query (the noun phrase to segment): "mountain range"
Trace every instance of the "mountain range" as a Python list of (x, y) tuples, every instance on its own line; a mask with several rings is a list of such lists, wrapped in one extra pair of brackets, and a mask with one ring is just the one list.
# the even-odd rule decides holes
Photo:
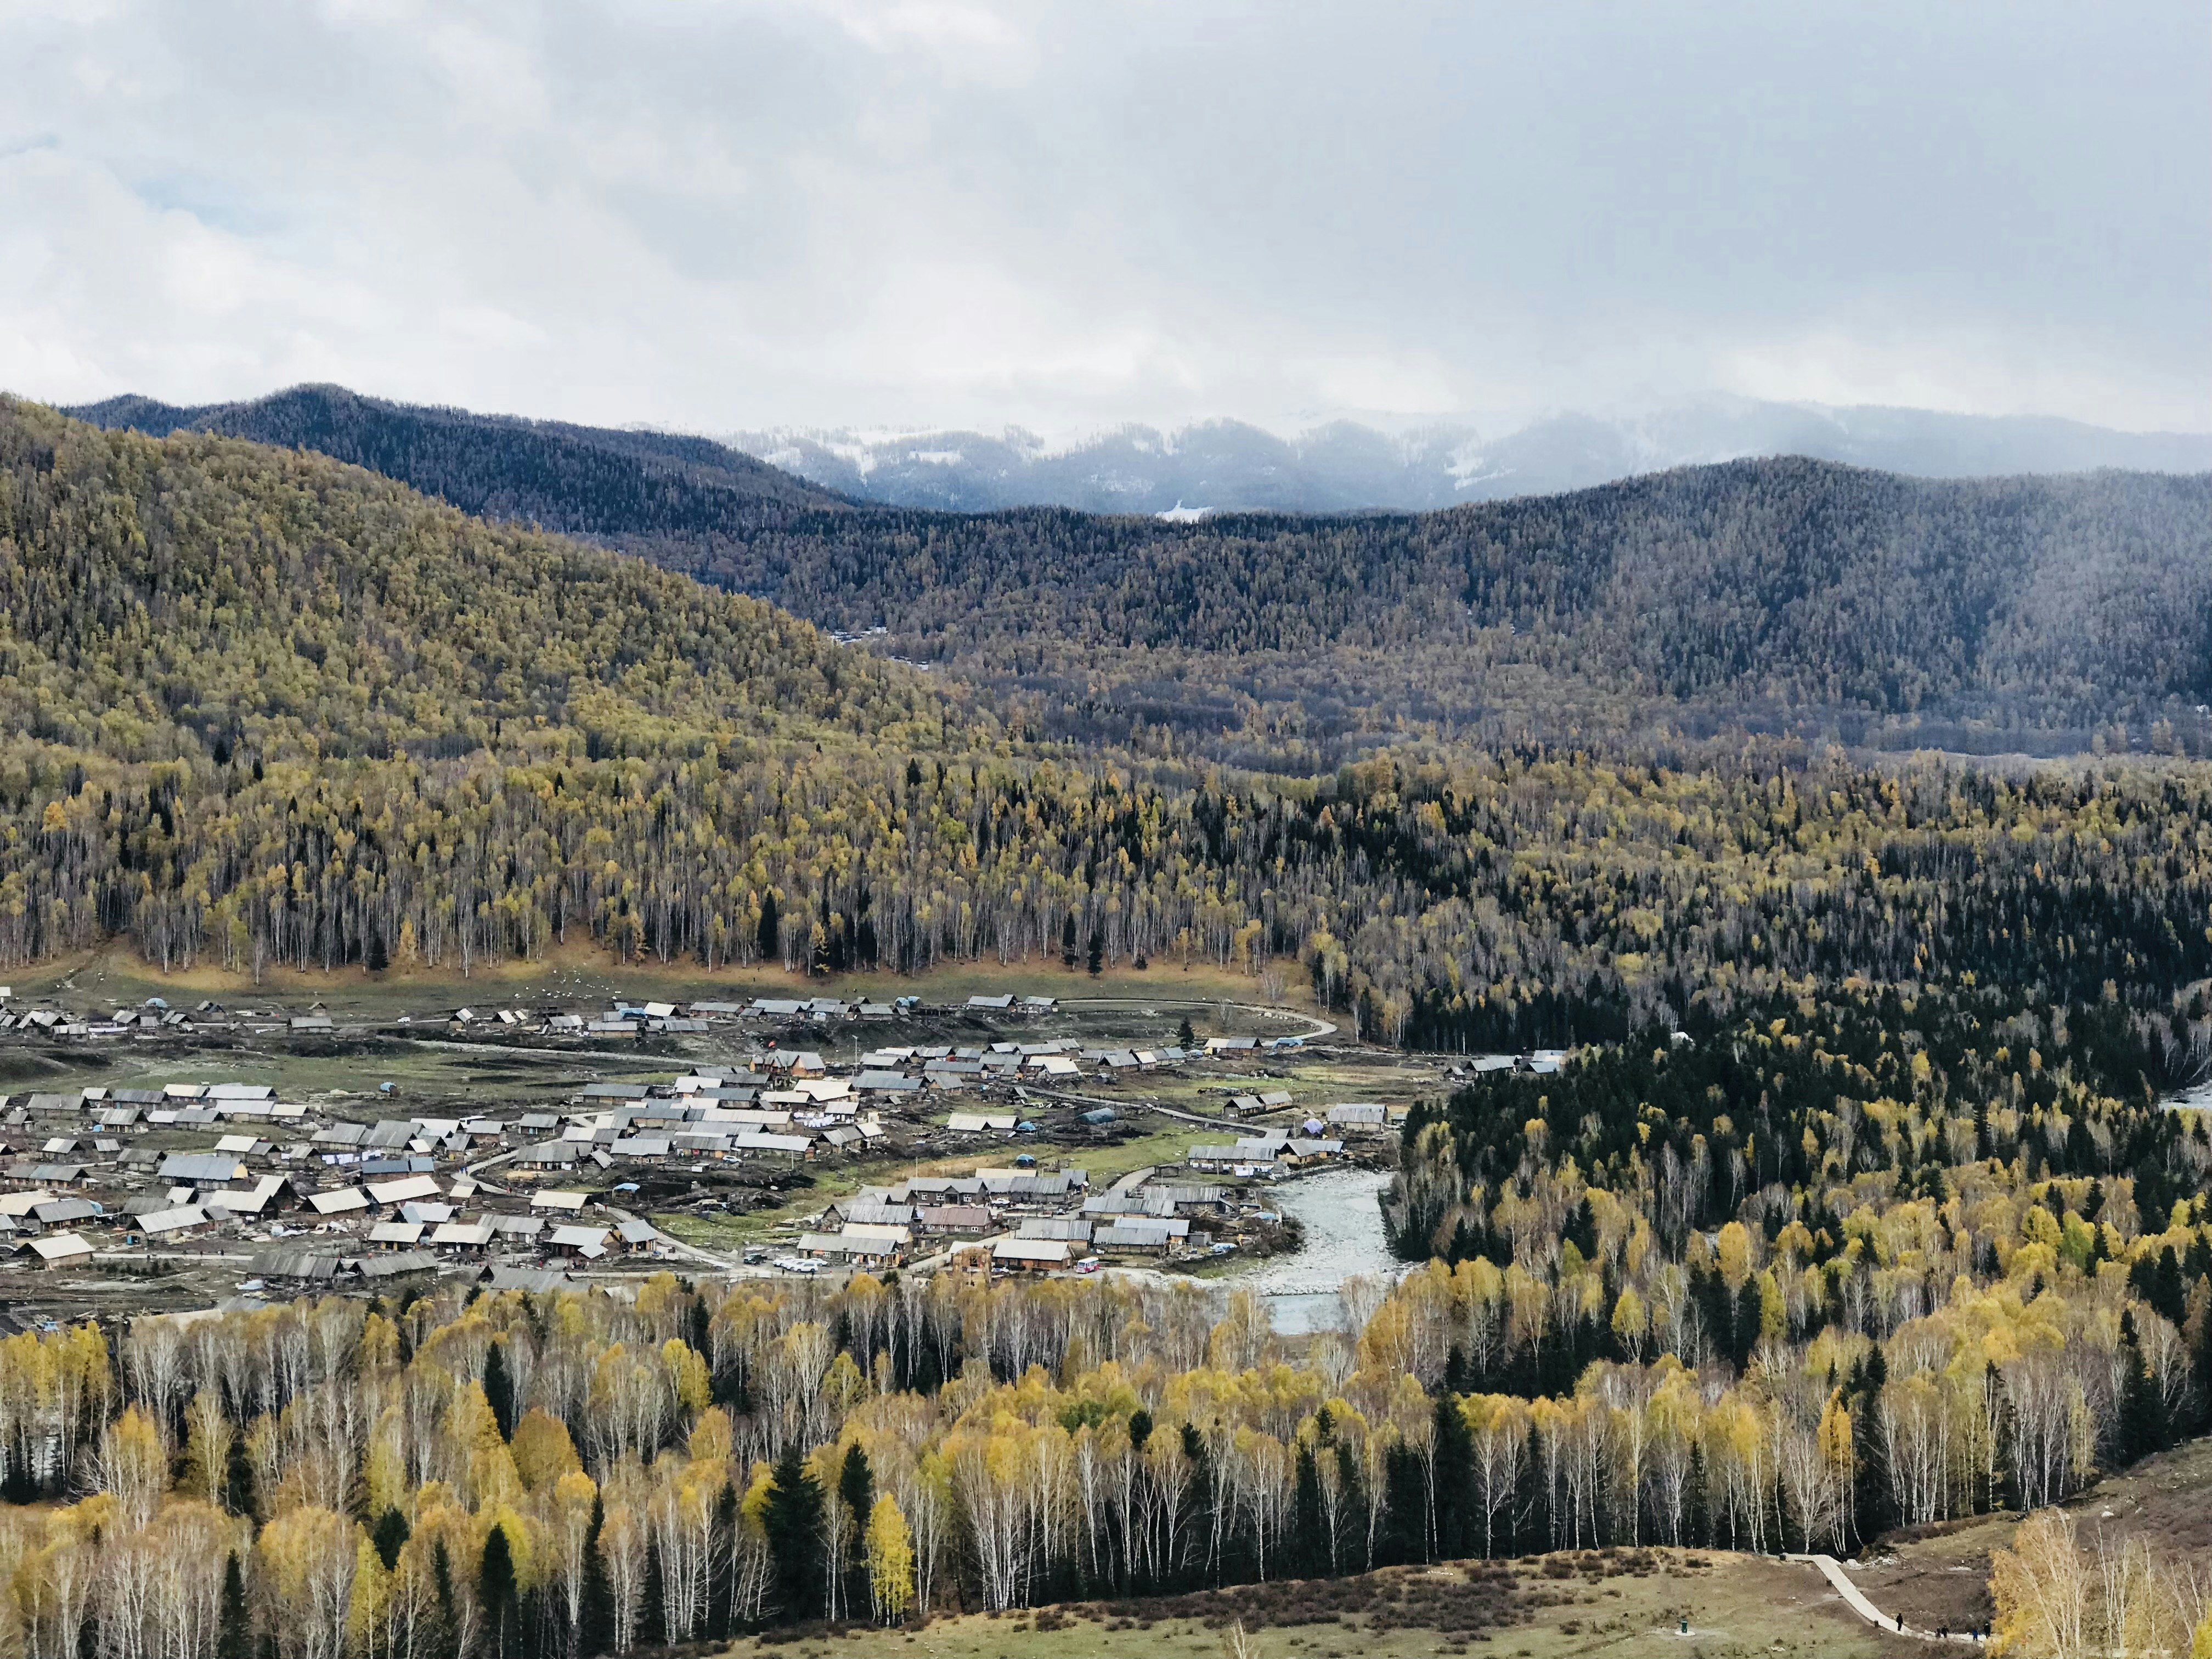
[(352, 462), (482, 516), (577, 535), (777, 606), (887, 654), (937, 666), (1025, 729), (1089, 742), (1138, 743), (1152, 730), (1245, 765), (1322, 767), (1407, 729), (1497, 741), (1603, 734), (1628, 742), (1658, 721), (1702, 732), (1747, 726), (1891, 744), (2058, 750), (2086, 747), (2119, 722), (2126, 742), (2212, 743), (2212, 476), (2110, 471), (2073, 476), (1933, 479), (1796, 456), (1679, 467), (1585, 489), (1410, 513), (1098, 515), (1034, 505), (975, 514), (895, 505), (827, 489), (710, 441), (417, 408), (307, 386), (253, 402), (187, 410), (125, 398), (77, 412), (101, 425), (232, 435)]
[(1561, 414), (1491, 438), (1449, 422), (1383, 429), (1347, 419), (1286, 437), (1234, 420), (1205, 422), (1170, 433), (1133, 425), (1058, 446), (1015, 428), (994, 436), (959, 429), (895, 434), (780, 429), (734, 433), (726, 441), (642, 429), (601, 428), (388, 402), (330, 386), (302, 386), (244, 402), (179, 406), (131, 394), (64, 410), (94, 424), (151, 434), (200, 429), (331, 453), (413, 483), (468, 510), (597, 538), (784, 520), (792, 512), (871, 503), (965, 514), (1050, 505), (1099, 514), (1413, 512), (1582, 489), (1674, 467), (1789, 454), (1926, 478), (2047, 475), (2105, 470), (2174, 473), (2212, 471), (2212, 435), (2124, 432), (2053, 418), (1973, 416), (1891, 407), (1837, 408), (1709, 397), (1627, 417)]
[(1378, 508), (1412, 511), (1591, 487), (1633, 475), (1742, 459), (1792, 454), (1926, 478), (2052, 474), (2110, 469), (2168, 473), (2212, 471), (2212, 435), (2121, 432), (2053, 418), (1972, 416), (1893, 407), (1837, 408), (1710, 397), (1618, 418), (1564, 413), (1493, 436), (1461, 424), (1426, 423), (1387, 431), (1352, 420), (1334, 421), (1286, 438), (1237, 421), (1209, 422), (1170, 433), (1133, 425), (1057, 446), (1017, 429), (995, 436), (959, 429), (902, 434), (773, 429), (732, 434), (735, 447), (847, 496), (905, 506), (968, 512), (1051, 504), (1103, 514), (1248, 509), (1318, 514)]

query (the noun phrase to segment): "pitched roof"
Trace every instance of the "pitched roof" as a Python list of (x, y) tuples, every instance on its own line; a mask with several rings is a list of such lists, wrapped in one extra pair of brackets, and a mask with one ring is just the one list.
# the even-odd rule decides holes
[(993, 1260), (1063, 1264), (1070, 1259), (1071, 1245), (1067, 1241), (1003, 1237), (992, 1242)]
[(178, 1231), (208, 1223), (210, 1217), (202, 1207), (195, 1205), (167, 1209), (144, 1215), (139, 1218), (141, 1227), (149, 1234), (160, 1234)]
[(442, 1192), (436, 1181), (428, 1175), (410, 1175), (394, 1181), (371, 1183), (368, 1189), (370, 1199), (380, 1205), (393, 1205), (420, 1199), (437, 1199)]
[(247, 1177), (247, 1167), (232, 1153), (174, 1153), (164, 1159), (160, 1172), (161, 1179), (198, 1183), (242, 1181)]

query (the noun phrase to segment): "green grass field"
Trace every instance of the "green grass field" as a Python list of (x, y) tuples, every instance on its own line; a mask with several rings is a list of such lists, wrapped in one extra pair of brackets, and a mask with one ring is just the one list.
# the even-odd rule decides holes
[[(1645, 1557), (1656, 1566), (1639, 1574), (1602, 1563), (1597, 1556), (1543, 1558), (1513, 1565), (1525, 1617), (1474, 1636), (1431, 1626), (1398, 1626), (1365, 1612), (1320, 1622), (1245, 1626), (1243, 1659), (1424, 1659), (1440, 1653), (1493, 1655), (1501, 1659), (1572, 1659), (1670, 1654), (1692, 1659), (1881, 1659), (1926, 1650), (1923, 1644), (1873, 1630), (1845, 1609), (1814, 1569), (1752, 1557), (1652, 1550)], [(1237, 1659), (1234, 1634), (1222, 1617), (1138, 1620), (1111, 1604), (1085, 1607), (1062, 1625), (1062, 1614), (939, 1617), (918, 1631), (850, 1627), (842, 1633), (775, 1643), (743, 1640), (728, 1650), (748, 1659), (775, 1653), (796, 1659)], [(1437, 1579), (1441, 1588), (1462, 1577), (1455, 1567), (1399, 1570), (1373, 1577)]]

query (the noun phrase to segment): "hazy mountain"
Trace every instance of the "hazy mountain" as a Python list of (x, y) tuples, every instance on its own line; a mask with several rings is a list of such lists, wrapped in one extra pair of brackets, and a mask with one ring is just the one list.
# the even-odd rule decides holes
[(1177, 508), (1329, 512), (1376, 508), (1414, 510), (1583, 488), (1679, 465), (1790, 453), (1925, 477), (2065, 473), (2106, 468), (2175, 473), (2212, 470), (2212, 435), (2124, 433), (2051, 418), (1971, 416), (1881, 407), (1833, 408), (1717, 398), (1686, 402), (1631, 417), (1560, 415), (1492, 438), (1464, 426), (1428, 425), (1389, 434), (1352, 421), (1333, 422), (1288, 440), (1240, 422), (1212, 422), (1170, 434), (1136, 425), (1057, 447), (1018, 429), (994, 437), (961, 430), (897, 435), (780, 430), (734, 434), (736, 447), (844, 495), (895, 505), (974, 512), (1027, 505), (1058, 505), (1096, 512), (1162, 512)]

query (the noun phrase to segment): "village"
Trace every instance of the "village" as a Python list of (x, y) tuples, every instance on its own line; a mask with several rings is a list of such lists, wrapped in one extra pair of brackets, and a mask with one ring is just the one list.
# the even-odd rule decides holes
[(25, 1312), (79, 1288), (92, 1314), (162, 1291), (222, 1306), (444, 1277), (533, 1291), (668, 1269), (689, 1275), (958, 1270), (1020, 1274), (1217, 1270), (1225, 1259), (1297, 1248), (1277, 1197), (1286, 1183), (1328, 1166), (1389, 1167), (1406, 1103), (1326, 1098), (1299, 1072), (1358, 1051), (1304, 1034), (1220, 1034), (1182, 1043), (1039, 1029), (1101, 1024), (1064, 1017), (1054, 998), (999, 994), (939, 1006), (825, 998), (614, 1003), (605, 1008), (463, 1008), (385, 1020), (381, 1036), (458, 1053), (574, 1057), (538, 1080), (471, 1085), (433, 1111), (404, 1110), (364, 1057), (357, 1087), (304, 1089), (223, 1075), (222, 1054), (336, 1047), (376, 1034), (331, 1012), (160, 1005), (94, 1011), (0, 999), (0, 1041), (89, 1057), (127, 1045), (137, 1084), (43, 1087), (0, 1097), (0, 1274)]

